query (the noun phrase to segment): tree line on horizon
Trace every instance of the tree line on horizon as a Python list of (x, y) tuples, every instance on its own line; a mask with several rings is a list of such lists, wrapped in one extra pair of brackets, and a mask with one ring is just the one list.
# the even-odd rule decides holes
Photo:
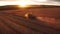
[[(10, 10), (21, 9), (17, 6), (19, 5), (8, 5), (6, 6), (0, 6), (0, 10)], [(31, 5), (33, 6), (28, 8), (60, 8), (60, 6), (56, 6), (50, 5)]]

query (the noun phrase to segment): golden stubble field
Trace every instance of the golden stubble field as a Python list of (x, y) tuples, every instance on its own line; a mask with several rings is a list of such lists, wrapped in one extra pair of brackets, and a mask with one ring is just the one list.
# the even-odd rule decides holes
[[(60, 18), (60, 15), (59, 14), (60, 14), (60, 8), (29, 8), (29, 9), (19, 9), (19, 10), (3, 10), (3, 11), (0, 11), (0, 19), (1, 21), (0, 22), (1, 24), (0, 25), (1, 29), (0, 29), (2, 33), (9, 32), (11, 31), (11, 33), (19, 32), (18, 33), (22, 31), (22, 33), (24, 32), (25, 33), (27, 34), (28, 32), (32, 32), (34, 34), (34, 33), (36, 34), (36, 33), (41, 33), (41, 34), (44, 33), (45, 34), (45, 33), (49, 33), (49, 34), (60, 34), (60, 19), (55, 19), (55, 18)], [(31, 13), (32, 15), (37, 16), (37, 18), (38, 20), (31, 20), (29, 19), (29, 20), (26, 20), (26, 19), (19, 16), (24, 16), (26, 13)], [(29, 27), (29, 29), (26, 27), (27, 26)], [(2, 14), (2, 13), (6, 13), (6, 14)], [(35, 29), (37, 30), (35, 31)], [(52, 17), (52, 18), (49, 18)], [(39, 21), (39, 20), (41, 20)], [(28, 22), (28, 21), (30, 21)], [(20, 24), (22, 24), (20, 25)], [(23, 26), (23, 25), (25, 25)], [(8, 14), (8, 15), (7, 15)], [(10, 15), (9, 14), (10, 14)], [(18, 15), (18, 16), (17, 16)], [(31, 22), (30, 22), (31, 21)], [(40, 21), (41, 21), (41, 22)], [(32, 30), (32, 31), (31, 31)]]

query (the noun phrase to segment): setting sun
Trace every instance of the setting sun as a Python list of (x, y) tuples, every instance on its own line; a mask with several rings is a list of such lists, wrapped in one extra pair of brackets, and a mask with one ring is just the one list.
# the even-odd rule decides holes
[(21, 7), (28, 7), (28, 3), (27, 0), (20, 0), (19, 2), (18, 0), (18, 5)]

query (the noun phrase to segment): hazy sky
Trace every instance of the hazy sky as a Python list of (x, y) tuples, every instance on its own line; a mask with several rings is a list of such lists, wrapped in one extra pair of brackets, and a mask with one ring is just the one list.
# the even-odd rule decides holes
[[(38, 5), (42, 4), (49, 5), (60, 5), (60, 0), (26, 0), (24, 1), (28, 1), (26, 2), (32, 5)], [(0, 6), (5, 5), (13, 5), (14, 4), (15, 5), (20, 3), (18, 2), (22, 0), (0, 0)]]

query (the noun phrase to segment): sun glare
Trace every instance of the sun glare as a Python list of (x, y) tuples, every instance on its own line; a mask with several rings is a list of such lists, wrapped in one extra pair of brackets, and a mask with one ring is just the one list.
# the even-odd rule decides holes
[(22, 7), (28, 7), (28, 3), (27, 0), (21, 0), (19, 1), (18, 2), (19, 6)]

